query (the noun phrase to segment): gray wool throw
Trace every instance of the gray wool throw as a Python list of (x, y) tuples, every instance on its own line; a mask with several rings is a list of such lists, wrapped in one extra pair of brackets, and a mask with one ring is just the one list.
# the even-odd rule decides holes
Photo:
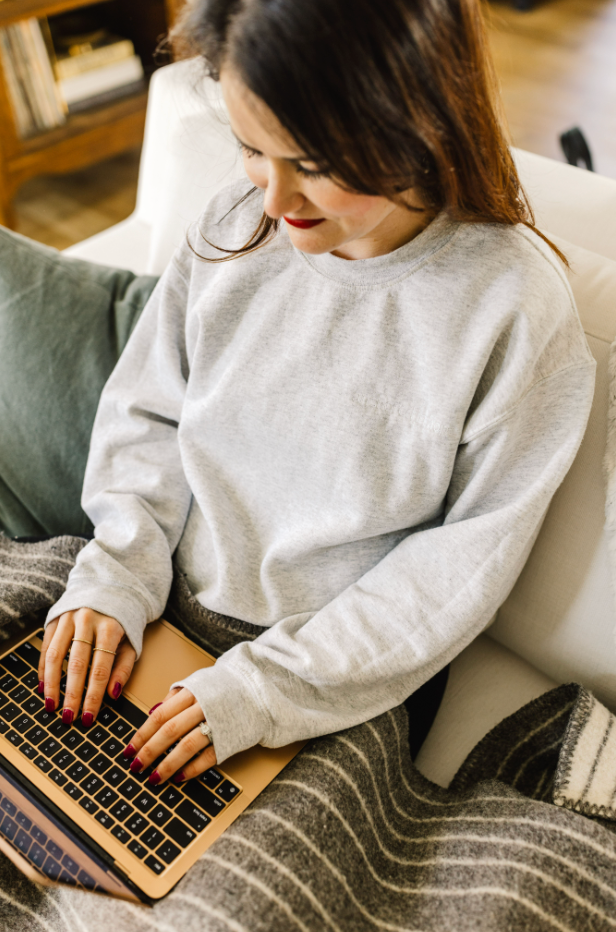
[(19, 630), (27, 619), (37, 612), (47, 609), (57, 601), (65, 589), (69, 573), (79, 552), (88, 543), (85, 539), (68, 536), (58, 537), (35, 543), (16, 542), (0, 534), (0, 640), (5, 640)]
[[(447, 790), (430, 783), (416, 770), (409, 756), (407, 715), (403, 705), (362, 725), (311, 742), (208, 851), (166, 898), (149, 909), (65, 887), (45, 888), (33, 884), (0, 854), (0, 929), (4, 932), (97, 932), (104, 928), (120, 932), (323, 932), (484, 932), (614, 930), (616, 921), (616, 719), (584, 689), (574, 683), (551, 690), (498, 725), (472, 751)], [(212, 650), (220, 651), (244, 637), (256, 637), (258, 629), (242, 630), (242, 622), (207, 612), (193, 600), (184, 579), (177, 575), (167, 616)]]

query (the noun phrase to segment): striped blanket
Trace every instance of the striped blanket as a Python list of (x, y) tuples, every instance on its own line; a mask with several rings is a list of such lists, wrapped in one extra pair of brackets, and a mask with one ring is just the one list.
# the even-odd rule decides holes
[[(580, 686), (574, 684), (553, 689), (498, 725), (474, 748), (447, 790), (430, 783), (414, 767), (408, 751), (406, 710), (402, 706), (358, 727), (311, 742), (195, 865), (169, 895), (150, 910), (67, 888), (44, 889), (29, 882), (5, 859), (0, 857), (0, 929), (4, 932), (79, 932), (159, 930), (163, 932), (372, 932), (481, 932), (613, 930), (616, 926), (616, 776), (616, 729), (613, 716)], [(0, 582), (0, 601), (12, 602)]]

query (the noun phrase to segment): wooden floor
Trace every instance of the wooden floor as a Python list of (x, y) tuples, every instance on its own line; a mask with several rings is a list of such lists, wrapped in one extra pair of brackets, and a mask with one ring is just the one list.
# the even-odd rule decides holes
[[(537, 0), (534, 10), (518, 13), (506, 0), (494, 0), (486, 5), (489, 27), (497, 69), (501, 82), (506, 114), (514, 144), (534, 152), (563, 160), (557, 138), (564, 131), (576, 125), (581, 127), (590, 145), (597, 171), (616, 179), (616, 0)], [(120, 221), (132, 211), (135, 201), (139, 153), (131, 152), (76, 174), (35, 179), (23, 187), (17, 199), (18, 231), (50, 245), (63, 248)]]

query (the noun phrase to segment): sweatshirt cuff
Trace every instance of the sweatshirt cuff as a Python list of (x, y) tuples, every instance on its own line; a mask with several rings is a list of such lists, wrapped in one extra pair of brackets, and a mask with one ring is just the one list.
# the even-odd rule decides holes
[(203, 711), (205, 718), (212, 730), (212, 742), (219, 764), (231, 756), (264, 741), (269, 729), (269, 718), (262, 709), (252, 688), (241, 673), (223, 664), (219, 661), (212, 667), (201, 669), (174, 684), (169, 688), (184, 687), (192, 693)]
[(135, 592), (122, 587), (102, 585), (97, 581), (78, 580), (70, 586), (49, 611), (45, 623), (45, 627), (60, 615), (66, 612), (89, 608), (117, 620), (124, 630), (129, 641), (139, 657), (142, 649), (143, 633), (147, 624), (147, 608)]

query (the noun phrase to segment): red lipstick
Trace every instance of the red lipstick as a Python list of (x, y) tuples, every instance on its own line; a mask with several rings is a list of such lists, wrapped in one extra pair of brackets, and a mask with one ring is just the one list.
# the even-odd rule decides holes
[(295, 227), (302, 229), (308, 229), (313, 227), (323, 222), (324, 222), (325, 218), (323, 218), (312, 220), (304, 220), (292, 219), (285, 216), (284, 219), (287, 223)]

